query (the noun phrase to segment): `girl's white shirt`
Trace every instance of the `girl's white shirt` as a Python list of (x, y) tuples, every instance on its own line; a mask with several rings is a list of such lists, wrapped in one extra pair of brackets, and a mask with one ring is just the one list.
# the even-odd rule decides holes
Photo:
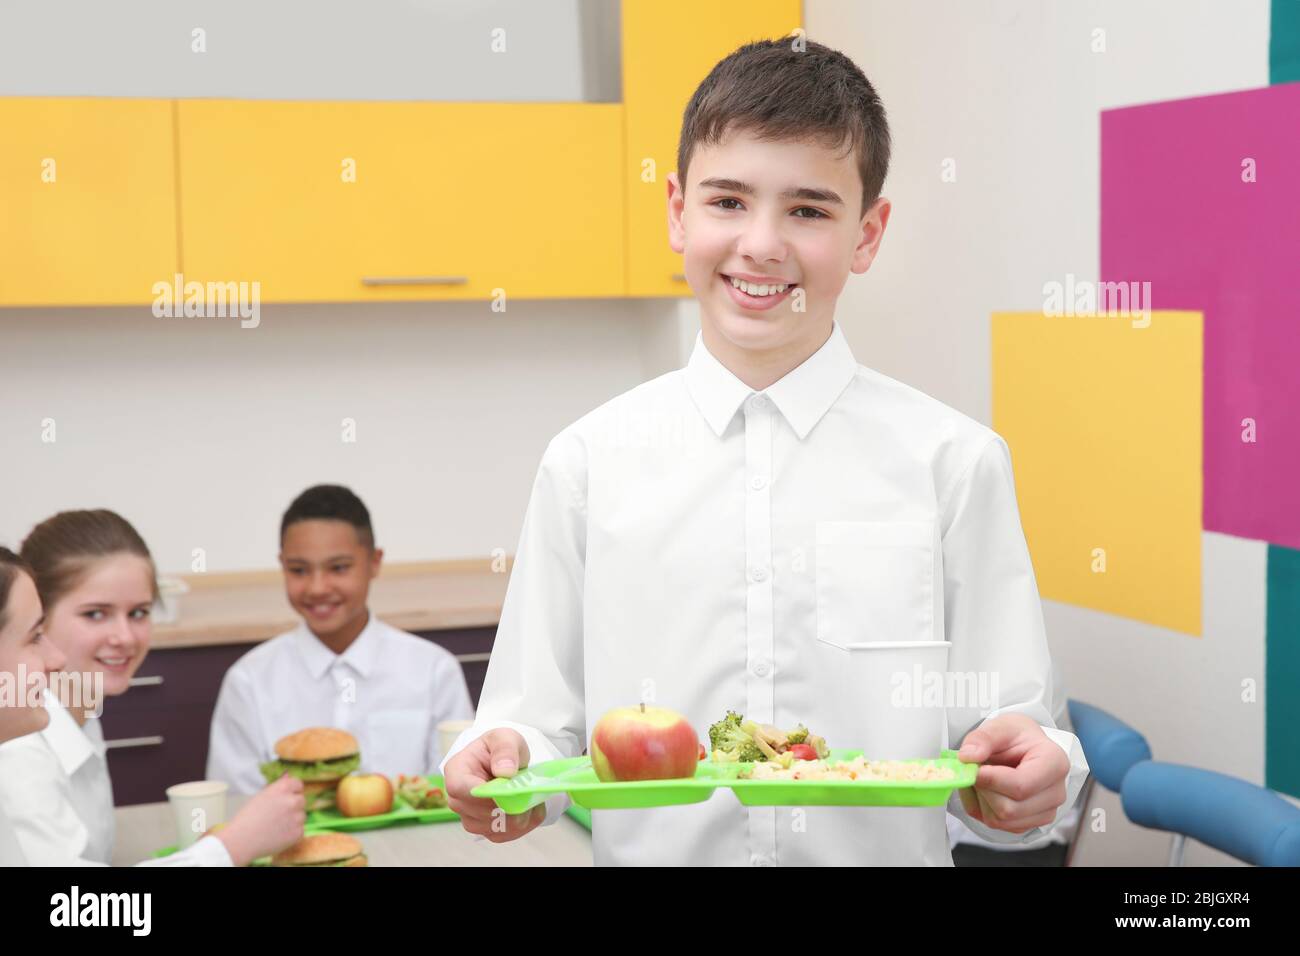
[[(110, 866), (114, 841), (115, 825), (111, 780), (106, 759), (107, 749), (98, 719), (91, 717), (82, 727), (52, 694), (45, 695), (50, 721), (45, 730), (0, 744), (0, 862), (11, 865), (54, 866)], [(205, 837), (187, 849), (164, 858), (141, 862), (140, 866), (229, 866), (234, 865), (223, 843), (214, 837)], [(15, 855), (15, 863), (9, 863), (9, 854)]]

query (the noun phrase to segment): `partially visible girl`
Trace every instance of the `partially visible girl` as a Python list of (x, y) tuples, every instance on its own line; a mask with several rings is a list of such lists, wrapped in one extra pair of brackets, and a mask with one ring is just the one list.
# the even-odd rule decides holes
[[(42, 701), (48, 673), (64, 667), (64, 656), (42, 635), (43, 613), (34, 582), (28, 569), (19, 556), (7, 548), (0, 547), (0, 680), (10, 686), (0, 689), (0, 743), (39, 732), (50, 722)], [(27, 862), (9, 821), (0, 806), (0, 866), (24, 866)]]
[[(48, 726), (0, 745), (0, 814), (6, 815), (29, 865), (107, 865), (111, 860), (114, 838), (114, 811), (104, 740), (90, 692), (101, 678), (105, 697), (125, 693), (150, 647), (151, 633), (150, 612), (157, 594), (154, 565), (148, 549), (133, 527), (113, 511), (65, 511), (39, 524), (23, 542), (21, 556), (31, 570), (40, 604), (45, 609), (44, 635), (66, 659), (63, 670), (77, 679), (59, 681), (60, 691), (81, 690), (75, 699), (61, 701), (47, 693)], [(224, 828), (181, 852), (139, 865), (243, 866), (295, 843), (303, 834), (305, 811), (302, 782), (286, 776), (251, 798)]]

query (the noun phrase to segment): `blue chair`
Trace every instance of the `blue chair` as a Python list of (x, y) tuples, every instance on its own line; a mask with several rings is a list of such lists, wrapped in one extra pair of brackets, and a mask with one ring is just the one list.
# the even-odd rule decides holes
[(1190, 837), (1256, 866), (1300, 866), (1300, 810), (1269, 789), (1224, 774), (1193, 767), (1147, 760), (1133, 766), (1123, 778), (1121, 798), (1125, 814), (1138, 825), (1174, 833), (1169, 866), (1181, 866), (1186, 837)]
[(1087, 812), (1095, 781), (1099, 782), (1109, 790), (1119, 794), (1126, 774), (1137, 764), (1151, 759), (1151, 750), (1145, 738), (1137, 731), (1104, 710), (1077, 700), (1069, 699), (1067, 705), (1072, 730), (1079, 739), (1090, 769), (1080, 800), (1080, 821), (1070, 842), (1065, 865), (1071, 865), (1080, 836), (1087, 824), (1088, 816)]
[(1137, 731), (1107, 712), (1078, 700), (1069, 699), (1067, 705), (1073, 731), (1080, 741), (1090, 768), (1089, 786), (1095, 778), (1114, 793), (1120, 793), (1124, 777), (1135, 764), (1152, 759), (1152, 752), (1145, 738)]

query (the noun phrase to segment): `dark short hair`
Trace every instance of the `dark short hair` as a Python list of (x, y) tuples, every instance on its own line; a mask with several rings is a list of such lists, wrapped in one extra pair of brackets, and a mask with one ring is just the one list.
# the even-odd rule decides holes
[(862, 215), (879, 198), (889, 167), (891, 139), (885, 111), (878, 94), (861, 70), (845, 55), (812, 40), (788, 38), (747, 43), (719, 62), (699, 85), (685, 109), (678, 147), (677, 170), (684, 191), (691, 158), (697, 146), (715, 145), (733, 132), (747, 131), (765, 140), (816, 141), (832, 149), (856, 150), (858, 169), (863, 188)]
[(361, 543), (368, 548), (374, 548), (374, 535), (369, 511), (359, 497), (345, 486), (324, 484), (308, 488), (293, 501), (282, 517), (280, 536), (282, 542), (286, 532), (291, 525), (305, 520), (339, 520), (347, 523), (355, 529)]
[(24, 573), (31, 577), (32, 571), (19, 555), (8, 548), (0, 546), (0, 630), (4, 627), (8, 619), (8, 606), (11, 589), (19, 574)]

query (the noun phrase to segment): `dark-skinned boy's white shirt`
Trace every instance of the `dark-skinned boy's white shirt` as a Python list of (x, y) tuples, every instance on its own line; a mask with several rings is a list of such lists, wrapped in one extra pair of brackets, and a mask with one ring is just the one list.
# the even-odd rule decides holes
[(275, 743), (282, 737), (312, 726), (335, 727), (352, 733), (359, 741), (362, 770), (391, 776), (427, 773), (442, 757), (436, 726), (443, 720), (470, 720), (474, 713), (463, 670), (455, 656), (441, 646), (391, 626), (371, 613), (362, 633), (340, 654), (335, 654), (301, 622), (294, 630), (258, 645), (233, 664), (224, 676), (212, 719), (206, 778), (225, 781), (234, 793), (255, 793), (267, 784), (258, 767), (275, 758)]
[[(836, 322), (818, 352), (759, 394), (727, 370), (698, 339), (688, 364), (619, 396), (567, 427), (548, 444), (533, 486), (476, 719), (440, 764), (490, 728), (512, 727), (524, 735), (532, 764), (582, 754), (592, 727), (606, 711), (647, 701), (682, 713), (701, 736), (730, 709), (785, 729), (802, 722), (836, 749), (857, 747), (863, 708), (846, 680), (847, 644), (882, 641), (950, 641), (948, 671), (999, 675), (997, 708), (947, 707), (939, 747), (954, 747), (988, 716), (1015, 711), (1032, 717), (1071, 759), (1066, 798), (1052, 826), (1070, 810), (1088, 769), (1077, 737), (1054, 727), (1051, 669), (1039, 596), (1017, 508), (1009, 450), (997, 433), (923, 393), (858, 364)], [(943, 807), (745, 807), (722, 791), (703, 803), (654, 809), (597, 811), (593, 815), (593, 849), (596, 865), (952, 865)], [(1038, 840), (1050, 826), (1012, 835), (969, 818), (955, 792), (946, 807), (982, 837), (1002, 844)], [(570, 798), (548, 799), (547, 825), (556, 821)]]

